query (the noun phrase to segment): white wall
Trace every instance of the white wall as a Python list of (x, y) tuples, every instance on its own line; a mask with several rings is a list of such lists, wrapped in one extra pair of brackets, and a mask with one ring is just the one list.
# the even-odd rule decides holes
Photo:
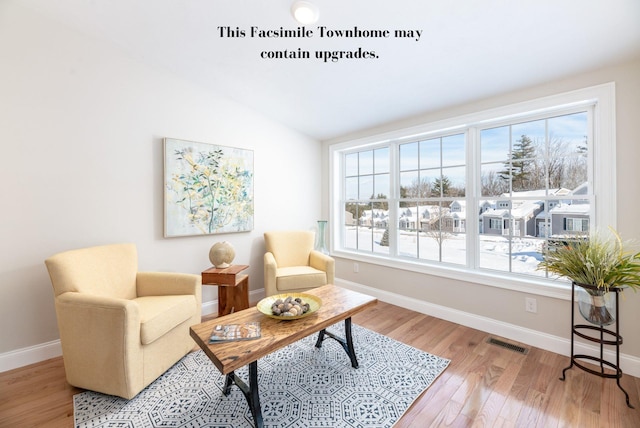
[[(359, 261), (359, 273), (353, 273), (353, 259), (337, 258), (336, 263), (336, 275), (347, 284), (363, 285), (380, 291), (382, 297), (391, 292), (395, 295), (388, 300), (410, 304), (412, 308), (478, 328), (491, 328), (506, 335), (510, 333), (513, 339), (524, 341), (531, 337), (530, 344), (563, 353), (569, 353), (568, 342), (570, 327), (570, 300), (528, 294), (479, 284), (386, 267)], [(640, 181), (640, 142), (638, 122), (640, 115), (640, 60), (635, 60), (514, 92), (427, 114), (323, 142), (325, 153), (330, 145), (346, 141), (495, 108), (610, 82), (615, 82), (616, 94), (617, 229), (625, 240), (636, 240), (636, 245), (640, 245), (640, 193), (638, 185)], [(631, 364), (636, 376), (640, 376), (640, 294), (629, 291), (620, 301), (621, 331), (624, 341), (621, 351), (626, 356), (623, 371)], [(537, 314), (525, 312), (525, 297), (535, 297), (537, 301)], [(328, 211), (327, 201), (323, 200), (323, 210)], [(327, 167), (323, 173), (328, 182)]]
[[(43, 259), (63, 250), (115, 242), (137, 243), (140, 269), (198, 273), (209, 267), (208, 252), (213, 243), (222, 240), (230, 241), (236, 249), (236, 263), (250, 264), (250, 290), (263, 288), (263, 232), (268, 229), (312, 228), (320, 214), (320, 143), (266, 119), (255, 112), (131, 58), (113, 46), (92, 39), (15, 4), (2, 3), (0, 7), (0, 179), (2, 186), (0, 218), (0, 358), (22, 352), (58, 339), (52, 290)], [(246, 233), (163, 239), (163, 136), (254, 150), (255, 200), (254, 231)], [(215, 287), (205, 287), (203, 300), (210, 302), (217, 298)]]

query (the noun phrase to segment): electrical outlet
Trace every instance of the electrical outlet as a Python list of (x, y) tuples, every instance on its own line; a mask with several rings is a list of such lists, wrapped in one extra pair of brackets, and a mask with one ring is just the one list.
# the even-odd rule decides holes
[(537, 302), (535, 298), (525, 298), (525, 311), (533, 313), (537, 313)]
[(354, 273), (358, 273), (359, 271), (359, 265), (358, 263), (354, 263), (353, 266), (353, 271)]

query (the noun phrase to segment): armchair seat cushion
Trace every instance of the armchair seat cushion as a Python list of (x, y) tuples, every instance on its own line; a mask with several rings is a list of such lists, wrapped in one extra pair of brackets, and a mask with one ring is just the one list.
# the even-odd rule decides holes
[(288, 267), (278, 268), (276, 274), (276, 285), (279, 292), (283, 292), (305, 288), (313, 288), (327, 284), (327, 276), (325, 272), (308, 266), (294, 266), (292, 267)]
[(133, 300), (138, 304), (140, 316), (140, 338), (143, 345), (150, 344), (167, 333), (174, 328), (190, 318), (194, 316), (194, 309), (196, 306), (196, 301), (194, 295), (168, 295), (164, 296), (154, 296), (140, 297)]

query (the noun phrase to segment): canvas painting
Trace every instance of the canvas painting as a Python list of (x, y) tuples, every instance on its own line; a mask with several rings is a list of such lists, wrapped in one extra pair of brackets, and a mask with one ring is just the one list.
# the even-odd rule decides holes
[(251, 231), (253, 226), (253, 151), (249, 150), (175, 139), (164, 138), (164, 164), (165, 237), (189, 236)]

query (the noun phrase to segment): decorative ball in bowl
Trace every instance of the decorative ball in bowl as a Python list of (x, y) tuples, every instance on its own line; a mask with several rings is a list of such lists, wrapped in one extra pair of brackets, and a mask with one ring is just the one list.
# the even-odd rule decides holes
[(284, 320), (293, 320), (303, 318), (312, 314), (320, 308), (321, 304), (321, 299), (314, 295), (303, 293), (284, 293), (270, 296), (261, 300), (257, 305), (257, 309), (262, 313), (272, 318)]

